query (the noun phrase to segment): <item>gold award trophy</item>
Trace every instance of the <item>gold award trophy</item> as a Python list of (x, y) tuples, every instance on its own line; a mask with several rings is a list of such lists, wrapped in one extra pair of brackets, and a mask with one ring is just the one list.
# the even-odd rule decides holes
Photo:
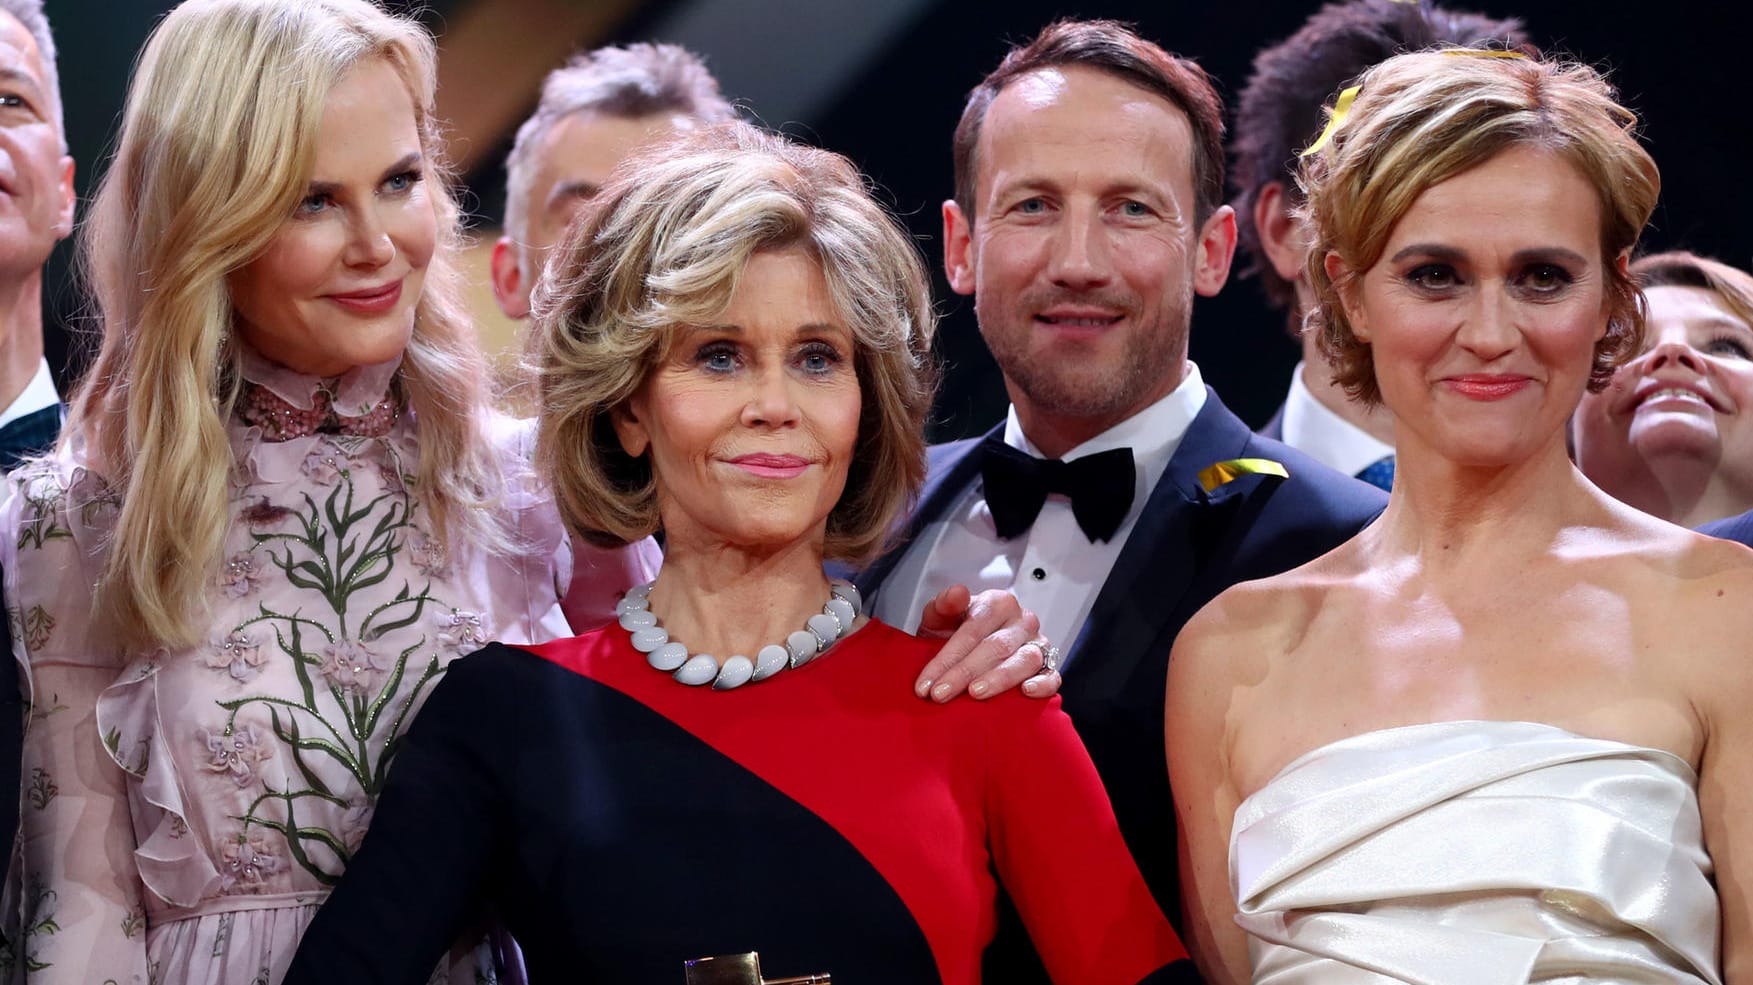
[(710, 957), (691, 960), (685, 963), (686, 985), (831, 985), (831, 977), (827, 973), (772, 979), (764, 979), (761, 975), (758, 955), (755, 951), (741, 954)]

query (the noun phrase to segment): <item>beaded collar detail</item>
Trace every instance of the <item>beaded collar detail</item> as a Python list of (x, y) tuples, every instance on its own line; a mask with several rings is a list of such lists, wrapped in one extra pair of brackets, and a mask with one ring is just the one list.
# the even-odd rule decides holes
[(274, 442), (286, 441), (321, 432), (348, 435), (378, 437), (388, 433), (398, 416), (401, 402), (391, 386), (402, 361), (398, 358), (385, 363), (356, 367), (334, 380), (299, 373), (274, 363), (250, 349), (240, 346), (239, 359), (243, 383), (235, 411), (241, 421), (260, 430), (263, 440)]
[(764, 680), (783, 670), (810, 662), (851, 632), (861, 610), (861, 597), (852, 583), (836, 579), (830, 583), (830, 597), (820, 613), (809, 617), (803, 629), (790, 633), (783, 644), (769, 644), (761, 648), (753, 659), (743, 655), (731, 655), (720, 664), (716, 657), (706, 654), (691, 654), (683, 643), (670, 640), (649, 607), (649, 596), (653, 583), (636, 586), (617, 602), (616, 611), (621, 627), (630, 633), (633, 647), (643, 653), (653, 668), (671, 674), (679, 683), (695, 686), (711, 683), (713, 690), (730, 690), (750, 682)]

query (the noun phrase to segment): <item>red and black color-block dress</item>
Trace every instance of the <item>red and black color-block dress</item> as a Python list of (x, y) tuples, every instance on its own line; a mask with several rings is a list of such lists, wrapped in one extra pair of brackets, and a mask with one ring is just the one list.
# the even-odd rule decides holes
[(532, 982), (682, 983), (685, 959), (757, 950), (768, 977), (830, 972), (836, 985), (975, 984), (984, 947), (993, 933), (998, 883), (1013, 897), (1055, 983), (1095, 985), (1196, 981), (1191, 965), (1128, 855), (1099, 779), (1059, 703), (1011, 695), (939, 706), (914, 697), (912, 679), (939, 646), (873, 621), (813, 662), (729, 692), (684, 686), (650, 667), (619, 626), (526, 649), (494, 645), (453, 663), (405, 737), (365, 841), (307, 934), (286, 983), (423, 982), (462, 925), (492, 910), (522, 943)]

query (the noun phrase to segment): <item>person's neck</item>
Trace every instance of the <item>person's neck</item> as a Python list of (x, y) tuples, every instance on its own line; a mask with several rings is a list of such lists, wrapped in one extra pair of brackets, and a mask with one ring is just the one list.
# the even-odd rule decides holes
[(1303, 353), (1302, 383), (1314, 400), (1344, 420), (1385, 444), (1394, 445), (1393, 415), (1384, 405), (1369, 406), (1349, 398), (1341, 387), (1336, 384), (1334, 369), (1319, 350), (1312, 334), (1304, 334), (1301, 341)]
[(0, 284), (0, 409), (8, 407), (21, 395), (37, 372), (43, 356), (41, 297), (41, 269), (20, 280)]
[(1032, 446), (1048, 459), (1062, 458), (1065, 454), (1133, 417), (1176, 390), (1186, 377), (1183, 370), (1142, 399), (1124, 408), (1105, 413), (1082, 415), (1064, 413), (1032, 403), (1016, 386), (1006, 383), (1022, 432)]
[(1743, 513), (1753, 507), (1753, 490), (1736, 483), (1723, 473), (1718, 461), (1685, 452), (1642, 460), (1642, 467), (1606, 491), (1621, 501), (1650, 515), (1690, 528)]
[(1592, 488), (1572, 464), (1559, 437), (1525, 461), (1502, 467), (1469, 467), (1444, 458), (1407, 434), (1397, 448), (1397, 470), (1388, 508), (1368, 536), (1388, 553), (1417, 557), (1421, 569), (1435, 576), (1450, 570), (1477, 572), (1486, 564), (1511, 573), (1524, 559), (1547, 555), (1566, 530), (1598, 514), (1607, 498)]
[(709, 653), (722, 660), (736, 654), (753, 658), (764, 645), (784, 642), (789, 634), (803, 628), (808, 617), (821, 611), (829, 596), (829, 580), (824, 572), (821, 534), (782, 547), (749, 549), (672, 527), (666, 530), (665, 558), (650, 596), (651, 609), (672, 639), (683, 643), (691, 653)]

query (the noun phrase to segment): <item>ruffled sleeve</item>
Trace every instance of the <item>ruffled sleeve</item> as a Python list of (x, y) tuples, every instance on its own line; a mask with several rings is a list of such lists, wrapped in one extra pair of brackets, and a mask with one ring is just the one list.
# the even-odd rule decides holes
[(91, 625), (92, 588), (101, 564), (100, 546), (115, 513), (116, 499), (98, 478), (68, 461), (52, 460), (31, 465), (9, 476), (0, 510), (0, 562), (4, 569), (9, 621), (27, 715), (23, 744), (19, 838), (12, 856), (4, 893), (5, 959), (15, 979), (33, 983), (147, 983), (146, 924), (122, 761), (135, 752), (125, 748), (119, 735), (104, 736), (98, 724), (97, 701), (122, 670), (119, 649)]
[(117, 765), (139, 781), (139, 796), (158, 810), (149, 818), (150, 830), (139, 830), (133, 856), (134, 867), (144, 888), (158, 898), (176, 906), (193, 907), (221, 886), (221, 873), (190, 831), (189, 814), (172, 754), (158, 726), (161, 719), (158, 692), (158, 662), (152, 657), (136, 660), (98, 696), (96, 712), (98, 730)]
[[(533, 630), (528, 640), (501, 637), (508, 642), (538, 642), (592, 630), (613, 619), (615, 602), (631, 587), (655, 579), (662, 554), (651, 537), (621, 548), (598, 548), (568, 536), (547, 485), (533, 471), (534, 421), (502, 418), (496, 422), (496, 443), (502, 451), (507, 482), (506, 507), (516, 520), (518, 537), (526, 547), (525, 580), (528, 589), (526, 605)], [(556, 624), (551, 617), (554, 612), (564, 613), (564, 621)]]

